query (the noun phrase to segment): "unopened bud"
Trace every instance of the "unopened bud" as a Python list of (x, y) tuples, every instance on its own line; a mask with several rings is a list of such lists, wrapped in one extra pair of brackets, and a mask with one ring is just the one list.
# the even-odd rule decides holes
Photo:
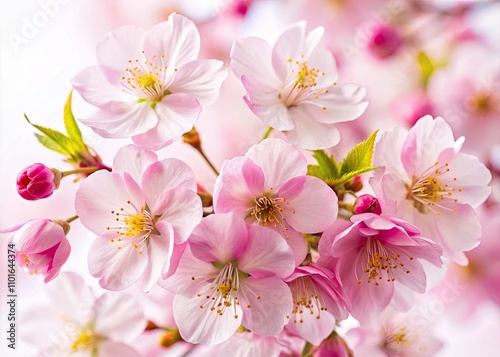
[(59, 186), (62, 176), (61, 172), (55, 169), (51, 169), (44, 165), (39, 163), (35, 163), (27, 167), (20, 172), (16, 180), (17, 190), (20, 196), (27, 200), (37, 200), (50, 197)]
[(368, 194), (360, 195), (356, 200), (354, 204), (353, 211), (354, 214), (369, 213), (381, 214), (382, 212), (379, 202), (377, 198)]

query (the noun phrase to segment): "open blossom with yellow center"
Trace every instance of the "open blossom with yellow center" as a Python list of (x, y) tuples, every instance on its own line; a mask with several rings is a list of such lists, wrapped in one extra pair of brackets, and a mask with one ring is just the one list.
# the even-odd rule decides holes
[(227, 71), (220, 60), (197, 60), (200, 47), (199, 33), (194, 23), (185, 17), (174, 13), (169, 16), (168, 20), (157, 24), (149, 33), (137, 26), (126, 26), (116, 29), (97, 45), (96, 50), (98, 65), (82, 70), (72, 81), (73, 87), (86, 101), (98, 107), (98, 111), (86, 119), (80, 121), (93, 128), (95, 132), (104, 137), (123, 138), (131, 137), (136, 144), (146, 149), (157, 150), (170, 144), (192, 129), (204, 105), (211, 105), (217, 99), (222, 82), (227, 76)]
[[(113, 173), (100, 171), (92, 175), (81, 184), (76, 196), (76, 210), (83, 224), (98, 236), (89, 252), (89, 266), (91, 274), (100, 279), (100, 285), (109, 290), (121, 290), (131, 285), (137, 281), (142, 289), (148, 291), (162, 275), (167, 273), (175, 245), (184, 243), (192, 230), (200, 220), (202, 215), (201, 201), (196, 192), (196, 182), (192, 170), (182, 161), (175, 159), (168, 159), (158, 162), (155, 154), (130, 145), (121, 149), (116, 156), (113, 167)], [(137, 161), (130, 160), (134, 157)]]
[[(491, 189), (488, 185), (491, 179), (490, 171), (475, 157), (460, 153), (463, 138), (455, 140), (450, 126), (440, 117), (433, 119), (430, 115), (422, 118), (407, 132), (402, 129), (395, 129), (382, 133), (376, 145), (373, 164), (381, 167), (370, 182), (379, 199), (383, 214), (401, 218), (418, 227), (422, 231), (422, 235), (431, 239), (442, 247), (446, 256), (460, 264), (465, 264), (467, 260), (463, 252), (471, 249), (476, 246), (481, 236), (481, 226), (475, 210), (489, 196)], [(386, 153), (395, 151), (401, 153), (399, 161)]]
[(260, 335), (269, 336), (277, 335), (286, 323), (286, 314), (292, 310), (292, 299), (289, 289), (282, 279), (292, 273), (295, 264), (293, 252), (280, 235), (271, 229), (259, 226), (246, 224), (241, 218), (232, 213), (210, 215), (203, 219), (193, 232), (189, 241), (189, 247), (184, 251), (175, 274), (162, 283), (165, 288), (177, 294), (174, 300), (174, 317), (184, 340), (191, 343), (202, 343), (208, 345), (218, 344), (230, 338), (242, 324), (248, 329)]
[(35, 324), (44, 333), (32, 333), (32, 330), (20, 330), (20, 339), (37, 346), (41, 355), (78, 357), (115, 356), (139, 357), (141, 354), (127, 344), (143, 333), (146, 326), (146, 320), (140, 304), (131, 295), (105, 293), (97, 297), (91, 288), (85, 285), (83, 278), (75, 273), (65, 272), (50, 284), (46, 284), (45, 291), (50, 303), (33, 307), (25, 316), (23, 323), (27, 326)]
[(369, 319), (379, 313), (391, 303), (394, 295), (401, 284), (418, 293), (424, 293), (426, 286), (426, 275), (420, 260), (425, 260), (439, 267), (443, 264), (441, 260), (442, 249), (436, 244), (425, 238), (421, 237), (420, 232), (417, 228), (399, 219), (391, 217), (382, 217), (373, 213), (364, 213), (351, 216), (351, 222), (336, 222), (324, 232), (319, 244), (319, 251), (322, 256), (330, 256), (335, 258), (335, 266), (330, 268), (337, 272), (345, 290), (352, 304), (352, 315), (359, 319)]
[(306, 34), (306, 22), (300, 22), (291, 26), (283, 32), (273, 47), (262, 39), (253, 37), (240, 39), (235, 42), (231, 54), (231, 66), (245, 87), (247, 94), (244, 98), (248, 106), (260, 119), (273, 128), (284, 132), (290, 142), (295, 146), (306, 149), (323, 149), (336, 145), (340, 139), (338, 131), (333, 124), (356, 119), (363, 113), (367, 106), (364, 89), (354, 84), (338, 84), (336, 64), (332, 55), (321, 43), (324, 30), (320, 27)]

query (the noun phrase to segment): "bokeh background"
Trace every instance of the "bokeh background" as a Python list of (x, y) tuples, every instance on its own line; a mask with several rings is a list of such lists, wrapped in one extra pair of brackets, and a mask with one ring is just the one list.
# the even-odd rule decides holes
[[(71, 87), (70, 80), (78, 71), (95, 63), (95, 46), (110, 31), (121, 25), (134, 24), (149, 29), (175, 11), (195, 20), (201, 34), (202, 48), (200, 58), (221, 58), (229, 68), (229, 53), (234, 40), (243, 36), (260, 36), (272, 43), (288, 24), (306, 19), (309, 30), (317, 26), (325, 26), (324, 43), (335, 54), (342, 82), (353, 82), (366, 86), (370, 104), (365, 114), (355, 122), (341, 125), (342, 141), (332, 152), (340, 156), (376, 129), (384, 129), (397, 125), (409, 127), (423, 114), (442, 115), (453, 127), (456, 136), (466, 136), (465, 152), (477, 155), (488, 164), (494, 175), (492, 196), (481, 211), (484, 228), (483, 244), (469, 255), (472, 264), (468, 267), (450, 266), (447, 277), (422, 298), (420, 316), (426, 319), (444, 345), (438, 356), (500, 356), (500, 218), (498, 181), (500, 170), (500, 5), (499, 1), (350, 0), (5, 0), (1, 0), (0, 11), (2, 28), (0, 106), (0, 227), (6, 227), (35, 218), (63, 219), (74, 215), (73, 197), (78, 185), (67, 178), (50, 199), (29, 202), (16, 195), (15, 179), (21, 169), (37, 161), (62, 170), (70, 168), (59, 155), (42, 147), (33, 136), (33, 128), (22, 118), (25, 112), (34, 123), (62, 130), (62, 109)], [(242, 100), (245, 91), (239, 80), (231, 73), (222, 87), (219, 99), (214, 105), (204, 108), (197, 125), (206, 153), (218, 167), (227, 159), (243, 154), (261, 138), (267, 128), (251, 112)], [(69, 236), (73, 251), (63, 271), (77, 271), (99, 292), (97, 281), (89, 275), (85, 259), (94, 236), (75, 221)], [(211, 191), (216, 178), (194, 149), (180, 141), (158, 152), (160, 157), (179, 157), (190, 164), (202, 186)], [(43, 283), (40, 277), (28, 275), (17, 269), (18, 313), (43, 301)], [(117, 150), (130, 140), (104, 140), (85, 127), (81, 127), (87, 141), (109, 165)], [(6, 248), (2, 242), (0, 253), (1, 331), (5, 331)], [(94, 109), (75, 94), (73, 107), (76, 118), (86, 118)], [(31, 356), (34, 350), (20, 342), (16, 353), (6, 349), (3, 341), (0, 347), (0, 356)], [(343, 330), (356, 325), (356, 321), (347, 321)], [(169, 355), (166, 349), (157, 355)]]

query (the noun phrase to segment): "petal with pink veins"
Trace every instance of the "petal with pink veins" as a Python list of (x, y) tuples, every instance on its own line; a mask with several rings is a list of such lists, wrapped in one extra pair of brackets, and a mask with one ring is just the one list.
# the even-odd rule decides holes
[(320, 179), (310, 176), (302, 176), (291, 179), (279, 189), (278, 196), (284, 198), (287, 203), (283, 214), (286, 218), (286, 222), (293, 228), (298, 231), (306, 233), (315, 233), (324, 231), (337, 217), (338, 209), (338, 200), (334, 191)]
[(213, 60), (199, 60), (186, 63), (176, 72), (173, 82), (169, 85), (168, 90), (173, 93), (187, 93), (195, 97), (203, 106), (213, 104), (219, 95), (220, 88), (222, 83), (227, 77), (227, 71), (223, 66), (223, 61)]
[(240, 282), (240, 289), (237, 294), (243, 314), (242, 324), (247, 328), (256, 333), (263, 336), (274, 336), (280, 333), (287, 322), (287, 317), (293, 309), (292, 296), (288, 285), (280, 279), (276, 277), (270, 277), (262, 279), (257, 279), (250, 277)]

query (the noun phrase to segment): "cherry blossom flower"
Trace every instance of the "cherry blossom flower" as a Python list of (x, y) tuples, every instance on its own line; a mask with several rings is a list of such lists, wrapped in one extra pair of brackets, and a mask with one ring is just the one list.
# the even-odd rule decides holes
[(316, 264), (312, 264), (307, 266), (301, 266), (296, 268), (293, 274), (285, 279), (288, 283), (292, 294), (294, 305), (289, 323), (286, 328), (289, 333), (300, 336), (314, 345), (318, 345), (331, 334), (335, 326), (336, 320), (339, 321), (346, 318), (351, 308), (350, 303), (342, 288), (342, 285), (334, 274), (326, 268)]
[(189, 247), (185, 250), (175, 274), (166, 280), (162, 285), (178, 295), (174, 298), (174, 316), (181, 335), (187, 342), (214, 345), (225, 341), (231, 337), (241, 324), (252, 331), (263, 336), (274, 336), (280, 333), (287, 321), (287, 315), (292, 309), (292, 301), (290, 289), (281, 279), (291, 274), (294, 268), (294, 257), (292, 251), (279, 234), (269, 228), (246, 224), (243, 219), (232, 213), (211, 215), (203, 219), (193, 232), (189, 239)]
[(98, 236), (90, 250), (88, 261), (91, 274), (96, 277), (103, 288), (111, 290), (123, 290), (139, 280), (140, 287), (145, 291), (149, 290), (162, 274), (167, 275), (174, 250), (182, 250), (181, 246), (202, 217), (201, 201), (196, 193), (196, 182), (192, 170), (183, 162), (174, 158), (158, 161), (154, 153), (140, 149), (133, 145), (121, 148), (114, 159), (113, 173), (102, 170), (92, 175), (82, 183), (76, 194), (75, 207), (83, 225)]
[(250, 223), (260, 224), (278, 230), (292, 247), (296, 256), (297, 265), (302, 262), (307, 252), (305, 241), (299, 232), (310, 233), (322, 232), (336, 218), (338, 211), (337, 197), (333, 190), (317, 177), (307, 176), (307, 163), (303, 154), (291, 145), (280, 139), (267, 139), (252, 147), (244, 157), (237, 157), (224, 163), (219, 177), (216, 182), (214, 192), (214, 209), (216, 213), (234, 212)]
[(54, 279), (59, 273), (61, 268), (67, 260), (70, 254), (71, 248), (66, 235), (69, 230), (69, 224), (64, 221), (44, 219), (35, 219), (20, 225), (0, 230), (0, 233), (12, 233), (8, 240), (8, 244), (14, 244), (16, 253), (16, 261), (24, 270), (32, 275), (39, 274), (44, 276), (44, 282), (47, 283)]
[(56, 357), (81, 356), (113, 357), (118, 355), (125, 357), (137, 357), (142, 355), (126, 344), (141, 334), (146, 326), (146, 321), (140, 306), (134, 299), (127, 295), (119, 295), (108, 293), (96, 297), (91, 289), (85, 285), (83, 280), (78, 274), (65, 272), (61, 274), (52, 284), (46, 285), (45, 292), (50, 300), (50, 304), (34, 306), (21, 316), (23, 328), (19, 330), (23, 340), (40, 348), (39, 354)]
[[(369, 181), (375, 191), (381, 205), (383, 214), (398, 217), (418, 227), (424, 236), (430, 238), (442, 247), (446, 256), (461, 264), (466, 264), (467, 260), (463, 252), (474, 248), (478, 243), (481, 236), (481, 226), (474, 209), (486, 200), (492, 190), (488, 185), (491, 179), (490, 171), (476, 157), (459, 152), (464, 138), (455, 141), (451, 128), (442, 118), (426, 116), (420, 119), (408, 132), (399, 128), (384, 132), (376, 144), (373, 164), (381, 167)], [(394, 151), (401, 154), (393, 155)]]
[(426, 260), (439, 268), (442, 264), (441, 258), (442, 250), (438, 245), (427, 239), (420, 236), (420, 232), (416, 227), (396, 218), (379, 216), (373, 213), (362, 213), (351, 217), (351, 222), (337, 221), (323, 233), (319, 243), (319, 251), (322, 256), (329, 256), (335, 258), (335, 269), (352, 304), (352, 315), (359, 320), (369, 320), (387, 307), (399, 289), (406, 287), (418, 293), (424, 293), (426, 286), (426, 275), (422, 265), (420, 259)]
[(320, 43), (324, 30), (321, 26), (306, 34), (306, 22), (299, 22), (286, 29), (272, 48), (264, 39), (254, 37), (239, 39), (234, 44), (231, 53), (231, 65), (235, 73), (241, 80), (247, 92), (244, 98), (251, 110), (264, 122), (275, 129), (283, 131), (293, 145), (306, 149), (321, 149), (335, 146), (340, 140), (340, 134), (333, 124), (358, 118), (367, 107), (367, 102), (363, 101), (365, 94), (365, 89), (353, 84), (337, 85), (337, 72), (334, 57)]
[(171, 14), (167, 21), (156, 25), (149, 33), (137, 26), (125, 26), (112, 31), (96, 48), (98, 65), (82, 70), (72, 81), (73, 86), (87, 102), (99, 107), (98, 111), (89, 118), (81, 121), (103, 137), (118, 138), (131, 137), (137, 145), (147, 149), (156, 150), (168, 145), (190, 130), (200, 114), (203, 106), (211, 104), (217, 99), (222, 81), (227, 77), (227, 71), (219, 60), (197, 60), (200, 47), (199, 33), (194, 23), (181, 15)]
[(438, 351), (442, 348), (443, 343), (433, 336), (433, 332), (429, 321), (418, 315), (416, 309), (406, 314), (388, 308), (375, 322), (350, 330), (347, 335), (348, 339), (353, 341), (353, 345), (354, 355), (358, 356), (389, 357), (411, 357), (415, 356), (428, 357), (435, 356)]

